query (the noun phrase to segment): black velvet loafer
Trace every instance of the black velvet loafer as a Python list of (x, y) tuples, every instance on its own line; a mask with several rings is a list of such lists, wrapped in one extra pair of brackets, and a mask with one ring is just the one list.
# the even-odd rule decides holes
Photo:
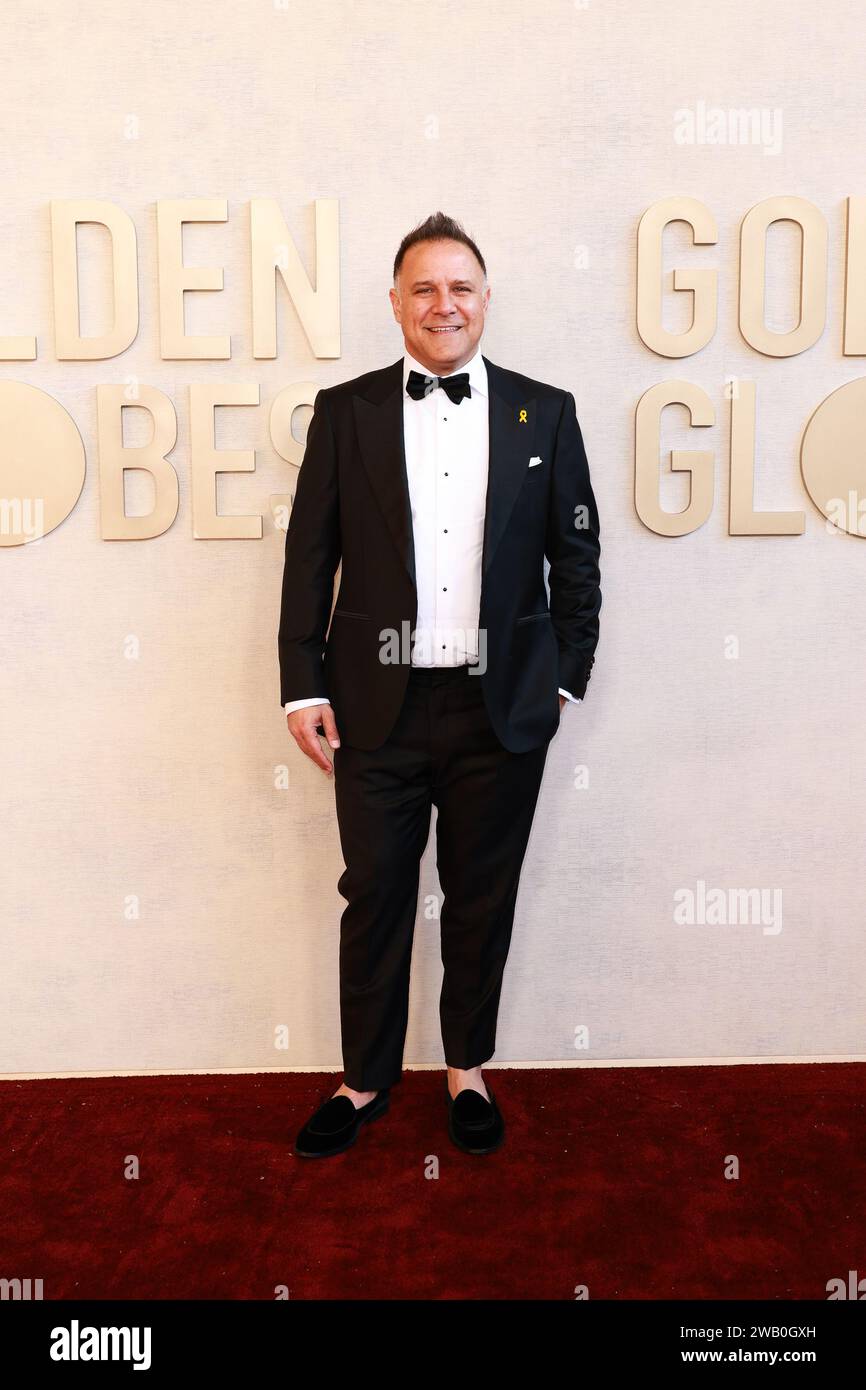
[(380, 1092), (362, 1108), (356, 1108), (350, 1097), (345, 1095), (333, 1096), (317, 1109), (297, 1135), (294, 1148), (297, 1155), (310, 1158), (330, 1156), (343, 1152), (354, 1144), (362, 1127), (387, 1112), (389, 1105), (389, 1089)]
[(453, 1143), (464, 1152), (471, 1154), (486, 1154), (498, 1149), (504, 1138), (505, 1126), (491, 1087), (486, 1083), (489, 1101), (474, 1090), (464, 1088), (453, 1100), (450, 1091), (446, 1091), (449, 1113), (449, 1135)]

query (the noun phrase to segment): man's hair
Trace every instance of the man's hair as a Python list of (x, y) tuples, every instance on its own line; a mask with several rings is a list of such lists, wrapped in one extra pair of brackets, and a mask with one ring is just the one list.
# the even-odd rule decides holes
[(451, 240), (465, 244), (477, 258), (486, 279), (486, 265), (478, 247), (459, 222), (441, 211), (437, 211), (429, 216), (411, 231), (405, 235), (395, 256), (393, 275), (395, 284), (407, 250), (418, 243)]

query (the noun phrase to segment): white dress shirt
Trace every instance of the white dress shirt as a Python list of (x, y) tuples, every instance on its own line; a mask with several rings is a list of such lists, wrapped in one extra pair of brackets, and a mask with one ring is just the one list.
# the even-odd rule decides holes
[[(403, 418), (406, 464), (413, 530), (418, 607), (410, 665), (424, 667), (453, 667), (476, 661), (479, 656), (478, 626), (489, 453), (488, 374), (480, 350), (454, 374), (468, 372), (471, 395), (454, 404), (439, 386), (417, 401), (405, 389), (412, 369), (426, 376), (435, 375), (406, 352), (403, 363)], [(286, 702), (285, 714), (304, 707), (329, 703), (324, 697)], [(567, 690), (559, 690), (570, 702), (579, 703)]]

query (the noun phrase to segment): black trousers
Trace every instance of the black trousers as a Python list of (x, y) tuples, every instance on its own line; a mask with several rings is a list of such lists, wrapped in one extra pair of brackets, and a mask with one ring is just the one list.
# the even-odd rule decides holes
[(439, 926), (444, 975), (440, 1000), (440, 1020), (446, 1065), (467, 1070), (492, 1058), (503, 974), (509, 948), (519, 879), (549, 744), (517, 755), (504, 749), (489, 723), (479, 677), (462, 668), (411, 669), (401, 714), (386, 744), (370, 752), (341, 744), (334, 754), (336, 809), (345, 868), (337, 887), (347, 903), (340, 922), (340, 1000), (345, 1084), (359, 1091), (384, 1089), (400, 1081), (408, 1010), (410, 965), (419, 883), (419, 865), (428, 840), (432, 804), (437, 807), (437, 866), (443, 897)]

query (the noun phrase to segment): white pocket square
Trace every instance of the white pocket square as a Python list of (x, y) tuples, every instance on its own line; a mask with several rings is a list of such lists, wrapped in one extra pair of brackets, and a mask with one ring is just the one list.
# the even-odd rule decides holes
[(538, 465), (542, 463), (542, 458), (539, 456), (532, 456), (529, 461), (529, 467), (533, 467)]

